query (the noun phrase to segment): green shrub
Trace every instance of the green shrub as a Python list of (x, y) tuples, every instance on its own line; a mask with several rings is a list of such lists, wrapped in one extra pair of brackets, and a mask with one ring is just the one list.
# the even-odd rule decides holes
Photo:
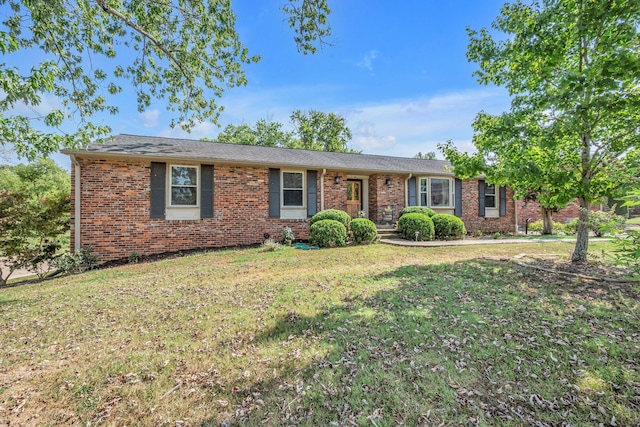
[(570, 221), (564, 224), (564, 230), (565, 234), (571, 235), (575, 235), (577, 232), (578, 225), (579, 221), (578, 218), (575, 218)]
[(366, 218), (356, 218), (351, 221), (350, 227), (351, 227), (353, 241), (357, 244), (369, 244), (374, 242), (378, 238), (377, 230), (376, 226), (374, 222)]
[[(432, 220), (429, 216), (422, 213), (407, 213), (400, 217), (397, 229), (404, 239), (424, 241), (433, 240), (434, 236), (434, 225)], [(417, 238), (416, 237), (416, 232), (418, 233)]]
[(66, 253), (54, 259), (52, 262), (53, 267), (58, 269), (62, 274), (82, 273), (85, 271), (92, 269), (98, 265), (98, 259), (90, 247), (87, 247), (73, 253)]
[[(542, 220), (537, 220), (528, 224), (528, 231), (531, 232), (542, 233), (544, 224)], [(552, 235), (561, 234), (565, 234), (565, 226), (558, 222), (552, 221)]]
[(601, 237), (606, 233), (614, 233), (622, 229), (626, 220), (623, 216), (615, 214), (615, 206), (608, 211), (589, 211), (589, 230), (593, 232), (597, 237)]
[(400, 217), (401, 217), (406, 214), (411, 213), (420, 213), (429, 216), (429, 217), (433, 217), (437, 213), (435, 211), (427, 207), (415, 206), (410, 206), (403, 209), (402, 209), (400, 213)]
[(310, 221), (310, 225), (323, 220), (334, 220), (342, 223), (348, 230), (350, 226), (351, 218), (347, 212), (341, 210), (333, 209), (328, 209), (319, 212), (312, 217)]
[(462, 220), (454, 215), (448, 214), (437, 214), (431, 217), (432, 222), (433, 220), (434, 228), (435, 238), (439, 240), (448, 240), (463, 239), (466, 234), (466, 229)]
[(313, 245), (323, 248), (332, 247), (341, 247), (346, 245), (347, 237), (347, 228), (342, 222), (331, 219), (324, 219), (316, 222), (311, 225), (309, 235), (309, 242)]

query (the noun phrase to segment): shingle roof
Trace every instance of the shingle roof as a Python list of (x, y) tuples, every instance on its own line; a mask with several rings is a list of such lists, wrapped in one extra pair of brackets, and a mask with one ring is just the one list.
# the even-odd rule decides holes
[(160, 159), (248, 165), (257, 165), (278, 167), (323, 168), (348, 172), (433, 174), (454, 176), (449, 169), (450, 163), (446, 161), (375, 155), (342, 153), (231, 144), (172, 138), (141, 136), (122, 134), (106, 139), (102, 144), (92, 143), (86, 149), (76, 150), (62, 150), (65, 154), (81, 156), (102, 157), (116, 157)]

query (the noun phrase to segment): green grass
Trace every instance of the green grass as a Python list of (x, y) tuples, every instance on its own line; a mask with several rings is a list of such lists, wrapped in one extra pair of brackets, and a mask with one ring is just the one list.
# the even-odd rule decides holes
[[(522, 253), (568, 257), (572, 243), (550, 242), (472, 247), (409, 248), (380, 245), (316, 251), (283, 250), (265, 253), (257, 249), (222, 251), (92, 272), (46, 282), (0, 289), (0, 418), (14, 424), (218, 425), (227, 422), (233, 425), (438, 425), (609, 424), (614, 417), (618, 425), (634, 425), (640, 422), (636, 398), (640, 393), (640, 310), (637, 291), (627, 285), (590, 282), (534, 272), (506, 262), (488, 260), (482, 256), (510, 256)], [(608, 250), (608, 243), (591, 243), (593, 254)]]

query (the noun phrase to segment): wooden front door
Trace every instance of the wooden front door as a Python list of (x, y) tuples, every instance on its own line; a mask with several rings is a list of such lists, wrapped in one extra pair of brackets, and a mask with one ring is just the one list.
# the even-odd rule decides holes
[(358, 217), (358, 212), (362, 210), (362, 180), (347, 180), (347, 213), (353, 218)]

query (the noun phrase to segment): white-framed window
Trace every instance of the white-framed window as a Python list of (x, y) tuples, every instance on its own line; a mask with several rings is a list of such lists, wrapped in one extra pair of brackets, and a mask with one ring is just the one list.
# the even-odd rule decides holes
[(169, 207), (197, 207), (199, 202), (198, 197), (199, 191), (199, 169), (197, 166), (175, 165), (170, 165), (169, 172)]
[(496, 189), (495, 185), (493, 184), (486, 184), (485, 182), (485, 208), (497, 208)]
[(305, 190), (304, 185), (304, 173), (296, 171), (282, 171), (282, 207), (287, 208), (301, 208), (305, 206), (304, 199)]
[(419, 202), (420, 206), (435, 208), (453, 208), (455, 199), (454, 194), (454, 187), (452, 178), (428, 177), (419, 178)]

